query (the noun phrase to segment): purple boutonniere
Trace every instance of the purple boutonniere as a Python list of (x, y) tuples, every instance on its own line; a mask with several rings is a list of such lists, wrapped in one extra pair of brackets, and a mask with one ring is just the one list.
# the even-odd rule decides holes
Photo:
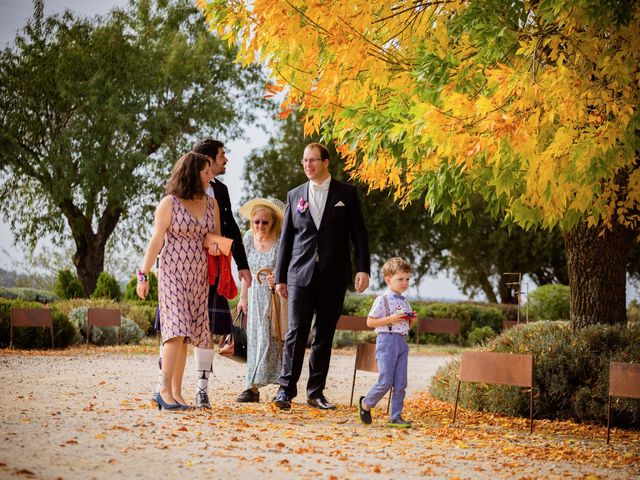
[(308, 209), (309, 207), (309, 203), (302, 198), (301, 197), (297, 204), (296, 209), (297, 213), (301, 215), (305, 213)]

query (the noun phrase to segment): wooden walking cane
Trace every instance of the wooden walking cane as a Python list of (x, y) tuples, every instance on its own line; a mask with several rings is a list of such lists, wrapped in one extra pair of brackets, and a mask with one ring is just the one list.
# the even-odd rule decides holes
[[(283, 341), (280, 322), (280, 304), (275, 289), (275, 285), (270, 287), (272, 299), (272, 314), (274, 321), (279, 348), (280, 355), (284, 354), (283, 353)], [(268, 268), (262, 268), (256, 273), (256, 277), (258, 284), (262, 284), (263, 280), (262, 276), (270, 275), (274, 272)]]

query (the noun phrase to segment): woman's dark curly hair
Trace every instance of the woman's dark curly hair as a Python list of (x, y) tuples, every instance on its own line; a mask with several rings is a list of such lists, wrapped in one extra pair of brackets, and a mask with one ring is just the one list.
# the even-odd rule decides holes
[(202, 197), (205, 193), (200, 178), (200, 172), (206, 167), (210, 167), (210, 161), (207, 156), (193, 152), (189, 152), (181, 157), (176, 163), (173, 168), (171, 176), (167, 184), (166, 190), (166, 194), (171, 194), (179, 198), (189, 200)]

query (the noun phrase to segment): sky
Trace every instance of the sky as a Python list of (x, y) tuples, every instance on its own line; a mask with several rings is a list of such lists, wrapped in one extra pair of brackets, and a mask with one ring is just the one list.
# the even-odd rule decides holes
[[(252, 150), (266, 145), (269, 135), (258, 128), (253, 128), (250, 135), (250, 140), (245, 139), (226, 143), (229, 161), (226, 174), (221, 179), (229, 188), (230, 197), (236, 208), (243, 195), (242, 177), (245, 161)], [(11, 45), (16, 34), (24, 25), (33, 12), (33, 3), (28, 0), (0, 0), (0, 47), (5, 48)], [(467, 298), (444, 272), (436, 276), (425, 277), (420, 284), (409, 288), (408, 296), (424, 299), (435, 299), (458, 300)], [(62, 12), (66, 9), (85, 16), (104, 15), (113, 7), (127, 5), (128, 0), (45, 0), (45, 15)], [(7, 252), (9, 256), (0, 256), (0, 267), (9, 270), (16, 269), (16, 261), (22, 264), (25, 257), (25, 247), (15, 243), (13, 235), (4, 218), (0, 217), (0, 252)], [(639, 293), (628, 286), (627, 291), (628, 301)], [(529, 290), (533, 290), (536, 286), (529, 280)], [(479, 296), (476, 300), (484, 300), (484, 296)]]

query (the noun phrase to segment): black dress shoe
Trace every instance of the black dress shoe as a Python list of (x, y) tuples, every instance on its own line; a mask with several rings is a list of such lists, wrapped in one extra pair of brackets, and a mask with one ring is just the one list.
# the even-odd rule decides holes
[(291, 408), (291, 400), (285, 392), (284, 390), (279, 390), (274, 400), (274, 405), (275, 403), (276, 407), (282, 410), (290, 410)]
[(372, 423), (372, 418), (371, 411), (369, 410), (365, 410), (362, 405), (362, 403), (365, 397), (361, 396), (359, 400), (358, 411), (359, 413), (359, 417), (362, 422), (363, 423), (368, 425)]
[(255, 392), (251, 389), (248, 389), (239, 394), (235, 401), (241, 403), (248, 403), (259, 402), (259, 398), (260, 398), (259, 392)]
[(336, 408), (336, 406), (328, 401), (322, 394), (318, 396), (313, 398), (308, 398), (307, 403), (311, 406), (323, 410), (331, 410)]

